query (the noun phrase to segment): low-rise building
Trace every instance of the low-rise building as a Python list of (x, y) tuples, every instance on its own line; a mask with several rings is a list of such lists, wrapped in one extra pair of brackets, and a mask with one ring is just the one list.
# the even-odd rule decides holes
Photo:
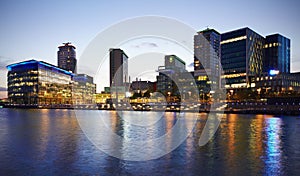
[(45, 62), (33, 60), (25, 61), (13, 64), (7, 66), (8, 72), (7, 76), (8, 92), (9, 104), (26, 105), (36, 106), (61, 105), (72, 104), (72, 80), (73, 74), (67, 71)]

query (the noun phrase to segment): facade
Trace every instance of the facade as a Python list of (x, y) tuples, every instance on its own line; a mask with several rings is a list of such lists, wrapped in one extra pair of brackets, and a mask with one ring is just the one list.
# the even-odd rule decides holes
[(123, 50), (119, 49), (110, 49), (110, 86), (125, 86), (125, 85), (128, 81), (128, 57), (124, 52)]
[(257, 92), (257, 94), (258, 94), (271, 97), (278, 96), (284, 96), (290, 94), (295, 94), (300, 93), (300, 73), (283, 73), (271, 71), (270, 72), (266, 72), (262, 74), (259, 77), (253, 78), (252, 82), (255, 82), (255, 88), (253, 91)]
[(108, 100), (111, 100), (111, 94), (108, 92), (102, 91), (104, 92), (98, 93), (95, 95), (95, 102), (98, 104), (103, 104), (107, 103)]
[(166, 55), (165, 58), (165, 66), (160, 66), (158, 69), (159, 74), (157, 77), (157, 91), (159, 91), (165, 95), (177, 95), (178, 93), (178, 89), (175, 83), (174, 82), (175, 78), (178, 78), (179, 74), (185, 70), (185, 62), (175, 55)]
[(251, 81), (252, 77), (258, 76), (262, 73), (263, 69), (263, 65), (264, 53), (263, 49), (265, 41), (264, 37), (263, 37), (252, 30), (248, 28), (243, 28), (237, 30), (221, 34), (221, 62), (224, 73), (223, 77), (226, 81), (226, 88), (234, 89), (249, 88), (251, 85)]
[(160, 92), (166, 96), (168, 101), (178, 101), (180, 97), (184, 97), (187, 98), (186, 94), (192, 95), (192, 92), (190, 92), (190, 86), (196, 86), (192, 84), (194, 82), (192, 74), (186, 71), (185, 68), (185, 62), (175, 55), (168, 55), (166, 56), (165, 57), (165, 66), (160, 66), (158, 69), (159, 74), (157, 77), (157, 91)]
[(156, 90), (156, 82), (146, 81), (142, 81), (137, 79), (137, 80), (132, 82), (130, 85), (130, 91), (135, 92), (147, 92), (147, 91), (151, 92), (155, 92)]
[(73, 87), (72, 91), (73, 97), (73, 103), (77, 105), (91, 104), (95, 103), (96, 85), (93, 81), (93, 77), (89, 76), (85, 74), (75, 74), (73, 78)]
[(272, 35), (266, 36), (265, 49), (265, 51), (264, 72), (269, 72), (269, 70), (277, 70), (281, 73), (290, 73), (290, 39), (287, 38), (279, 34), (274, 34)]
[(207, 93), (211, 90), (216, 90), (220, 88), (220, 58), (221, 50), (220, 46), (221, 36), (216, 30), (212, 29), (207, 29), (197, 33), (194, 37), (194, 74), (197, 85), (200, 91), (203, 91)]
[(58, 67), (62, 69), (66, 70), (72, 73), (77, 73), (77, 66), (76, 53), (75, 49), (77, 49), (69, 42), (67, 43), (63, 43), (64, 45), (58, 47), (59, 49), (58, 53), (57, 51), (58, 63)]
[(8, 72), (7, 78), (8, 86), (8, 97), (10, 104), (24, 105), (39, 106), (57, 106), (69, 104), (72, 104), (72, 80), (73, 74), (69, 72), (48, 63), (40, 61), (32, 60), (22, 62), (13, 64), (7, 66)]

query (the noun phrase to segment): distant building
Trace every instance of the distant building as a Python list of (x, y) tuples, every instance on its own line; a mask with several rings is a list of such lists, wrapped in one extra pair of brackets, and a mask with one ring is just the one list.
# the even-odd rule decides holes
[(220, 85), (220, 60), (221, 50), (220, 46), (221, 36), (216, 30), (212, 29), (207, 29), (197, 33), (194, 37), (194, 74), (197, 85), (200, 91), (203, 91), (207, 93), (211, 90), (215, 90), (219, 89)]
[(265, 49), (265, 51), (264, 72), (268, 72), (271, 70), (277, 70), (281, 73), (290, 73), (290, 39), (287, 38), (279, 34), (274, 34), (272, 35), (266, 36)]
[(190, 90), (190, 86), (196, 86), (194, 85), (193, 84), (193, 78), (192, 74), (186, 71), (185, 68), (185, 62), (175, 55), (166, 55), (165, 58), (165, 65), (158, 68), (159, 75), (157, 77), (157, 91), (160, 92), (166, 96), (169, 101), (178, 101), (181, 96), (186, 97), (185, 94), (191, 94)]
[(75, 46), (71, 45), (71, 43), (67, 42), (69, 43), (63, 43), (64, 45), (58, 47), (59, 49), (58, 53), (57, 51), (58, 63), (58, 67), (62, 69), (66, 70), (73, 73), (77, 73), (77, 62), (76, 57)]
[(185, 62), (175, 55), (166, 55), (165, 58), (165, 65), (158, 68), (159, 75), (157, 77), (157, 90), (166, 95), (176, 94), (177, 95), (178, 94), (178, 90), (174, 82), (175, 79), (177, 75), (185, 70)]
[(96, 84), (94, 84), (93, 79), (94, 78), (90, 76), (85, 74), (75, 74), (73, 78), (73, 92), (72, 90), (73, 98), (73, 103), (77, 105), (90, 104), (96, 103), (95, 102), (95, 97), (94, 97), (96, 93)]
[(95, 102), (98, 104), (103, 104), (108, 102), (106, 101), (111, 101), (111, 94), (107, 92), (103, 91), (104, 92), (98, 93), (95, 95)]
[(110, 86), (125, 86), (126, 83), (129, 82), (128, 77), (128, 57), (124, 52), (123, 50), (119, 49), (110, 49)]
[(32, 60), (12, 64), (7, 66), (8, 72), (7, 78), (8, 88), (8, 98), (10, 103), (20, 105), (43, 106), (58, 106), (68, 104), (72, 104), (72, 80), (73, 74), (69, 72), (48, 63), (40, 61)]
[(236, 30), (221, 34), (221, 61), (224, 74), (223, 78), (227, 79), (226, 80), (226, 88), (231, 89), (236, 89), (247, 88), (251, 87), (251, 78), (257, 76), (261, 74), (263, 70), (264, 51), (263, 49), (265, 41), (264, 37), (263, 37), (252, 30), (248, 28), (243, 28)]
[(281, 73), (277, 71), (271, 70), (270, 72), (261, 74), (259, 77), (253, 78), (252, 82), (256, 83), (255, 84), (255, 88), (254, 91), (261, 95), (272, 96), (283, 96), (294, 93), (300, 93), (300, 73)]
[(146, 81), (142, 81), (137, 79), (136, 81), (132, 81), (132, 83), (130, 85), (130, 91), (135, 92), (144, 92), (148, 91), (151, 92), (155, 92), (156, 90), (156, 82)]

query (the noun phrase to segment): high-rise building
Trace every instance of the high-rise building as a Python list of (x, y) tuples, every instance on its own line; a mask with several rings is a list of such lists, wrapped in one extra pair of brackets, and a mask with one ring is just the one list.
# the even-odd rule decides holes
[(262, 73), (263, 69), (264, 50), (263, 49), (265, 41), (264, 37), (263, 37), (252, 30), (248, 28), (243, 28), (236, 30), (221, 34), (221, 60), (222, 66), (224, 73), (224, 77), (226, 80), (226, 88), (246, 88), (251, 87), (251, 77), (258, 76)]
[(64, 45), (58, 47), (59, 49), (58, 53), (57, 51), (58, 63), (58, 67), (62, 69), (66, 70), (72, 73), (77, 73), (77, 62), (76, 57), (75, 46), (71, 45), (71, 43), (69, 42), (65, 43), (63, 43)]
[(198, 32), (194, 37), (194, 74), (197, 85), (200, 91), (208, 93), (211, 89), (216, 90), (219, 88), (220, 84), (220, 44), (221, 38), (220, 34), (215, 29), (208, 29)]
[(7, 66), (8, 72), (7, 83), (8, 81), (8, 97), (11, 104), (21, 105), (24, 106), (28, 105), (32, 106), (53, 107), (53, 106), (58, 107), (68, 104), (72, 104), (72, 80), (73, 74), (67, 71), (45, 62), (33, 60), (29, 60), (13, 64)]
[(287, 38), (279, 34), (274, 34), (272, 35), (266, 36), (265, 51), (264, 71), (264, 72), (268, 72), (271, 70), (277, 70), (281, 73), (290, 73), (290, 39)]
[(110, 49), (110, 86), (125, 86), (128, 81), (128, 57), (123, 50), (122, 50), (118, 48), (116, 49)]

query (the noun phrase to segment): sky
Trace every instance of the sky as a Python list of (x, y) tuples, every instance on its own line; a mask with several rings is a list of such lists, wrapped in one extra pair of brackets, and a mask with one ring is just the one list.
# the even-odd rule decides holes
[[(300, 71), (300, 37), (299, 30), (300, 24), (299, 15), (300, 1), (293, 0), (258, 0), (246, 1), (234, 0), (218, 1), (184, 0), (177, 1), (163, 0), (111, 0), (113, 1), (101, 0), (78, 1), (70, 0), (50, 1), (42, 0), (36, 1), (28, 0), (24, 1), (18, 0), (0, 0), (0, 73), (0, 98), (6, 95), (5, 91), (6, 85), (6, 77), (7, 71), (5, 66), (15, 62), (33, 58), (51, 63), (57, 65), (57, 48), (61, 43), (69, 41), (76, 46), (77, 56), (78, 60), (88, 45), (97, 35), (110, 26), (126, 19), (148, 15), (162, 16), (176, 19), (190, 26), (196, 30), (204, 30), (207, 26), (215, 29), (221, 33), (247, 26), (263, 36), (275, 33), (279, 33), (291, 39), (291, 72)], [(142, 40), (139, 45), (146, 48), (156, 46), (144, 44)]]

